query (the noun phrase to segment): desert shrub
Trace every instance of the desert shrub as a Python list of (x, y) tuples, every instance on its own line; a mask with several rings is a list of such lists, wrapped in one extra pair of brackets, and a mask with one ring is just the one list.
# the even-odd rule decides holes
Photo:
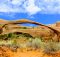
[[(25, 33), (9, 33), (9, 34), (0, 35), (0, 45), (3, 45), (4, 44), (4, 45), (10, 45), (10, 46), (19, 46), (19, 47), (25, 47), (26, 42), (25, 44), (18, 41), (18, 38), (20, 41), (23, 41), (23, 40), (20, 39), (25, 39), (28, 40), (29, 38), (32, 38), (32, 36), (28, 34)], [(25, 41), (25, 40), (24, 41)]]
[(10, 33), (8, 34), (0, 35), (0, 40), (7, 40), (12, 38), (16, 38), (18, 36), (12, 33)]
[(29, 34), (25, 33), (11, 33), (2, 35), (0, 33), (0, 41), (2, 39), (3, 40), (7, 38), (7, 39), (18, 38), (23, 37), (21, 38), (25, 37), (28, 38), (29, 37), (33, 37)]
[(27, 29), (27, 27), (23, 27), (23, 29)]
[(19, 27), (19, 29), (27, 29), (29, 27)]
[(41, 43), (41, 40), (38, 38), (36, 38), (32, 40), (32, 47), (35, 48), (40, 48), (41, 46), (40, 47)]
[(7, 35), (5, 33), (4, 35), (0, 35), (0, 41), (2, 39), (6, 39), (7, 37)]
[(45, 53), (52, 54), (55, 52), (60, 50), (60, 43), (58, 42), (48, 41), (50, 42), (45, 43), (44, 48), (43, 48)]
[(43, 44), (42, 40), (39, 38), (34, 38), (36, 39), (30, 38), (29, 39), (27, 43), (27, 47), (32, 47), (32, 49), (38, 49), (42, 48)]

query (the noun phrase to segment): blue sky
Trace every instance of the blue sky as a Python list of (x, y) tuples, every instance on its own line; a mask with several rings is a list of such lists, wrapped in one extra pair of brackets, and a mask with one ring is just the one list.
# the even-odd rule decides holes
[(60, 21), (60, 0), (0, 0), (0, 17), (1, 19), (12, 20), (16, 20), (24, 18), (31, 20), (32, 20), (45, 24), (50, 24), (54, 23), (58, 21)]

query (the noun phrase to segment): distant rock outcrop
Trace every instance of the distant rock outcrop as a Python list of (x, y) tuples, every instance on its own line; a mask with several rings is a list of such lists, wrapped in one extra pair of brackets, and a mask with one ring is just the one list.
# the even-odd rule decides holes
[(47, 26), (49, 26), (60, 32), (60, 22), (56, 22), (55, 24), (50, 24)]
[(0, 24), (3, 24), (9, 21), (2, 19), (1, 19), (0, 20)]

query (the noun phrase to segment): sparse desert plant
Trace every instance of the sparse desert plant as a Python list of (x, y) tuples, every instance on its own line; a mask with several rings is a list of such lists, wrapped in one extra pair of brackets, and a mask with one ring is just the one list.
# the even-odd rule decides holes
[(36, 49), (40, 48), (41, 46), (40, 47), (41, 43), (41, 39), (37, 38), (36, 38), (32, 40), (32, 47)]
[(53, 54), (58, 51), (60, 50), (60, 42), (56, 42), (50, 41), (45, 43), (44, 44), (43, 48), (44, 50), (43, 51), (48, 54)]
[(26, 43), (27, 45), (27, 47), (31, 47), (33, 49), (41, 49), (43, 46), (44, 45), (43, 41), (39, 38), (32, 39), (34, 38), (29, 38), (28, 42)]

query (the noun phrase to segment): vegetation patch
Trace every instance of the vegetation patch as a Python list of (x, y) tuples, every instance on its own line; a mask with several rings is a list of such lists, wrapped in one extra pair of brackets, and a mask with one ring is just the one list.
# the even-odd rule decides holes
[(21, 33), (15, 32), (17, 33), (11, 33), (3, 35), (0, 35), (0, 45), (3, 45), (8, 46), (13, 48), (13, 49), (18, 47), (19, 48), (25, 48), (29, 49), (27, 48), (36, 49), (41, 49), (46, 53), (53, 53), (60, 50), (60, 42), (55, 42), (51, 40), (46, 42), (44, 41), (42, 40), (44, 39), (39, 38), (35, 37), (37, 38), (34, 38), (30, 35), (25, 33)]

